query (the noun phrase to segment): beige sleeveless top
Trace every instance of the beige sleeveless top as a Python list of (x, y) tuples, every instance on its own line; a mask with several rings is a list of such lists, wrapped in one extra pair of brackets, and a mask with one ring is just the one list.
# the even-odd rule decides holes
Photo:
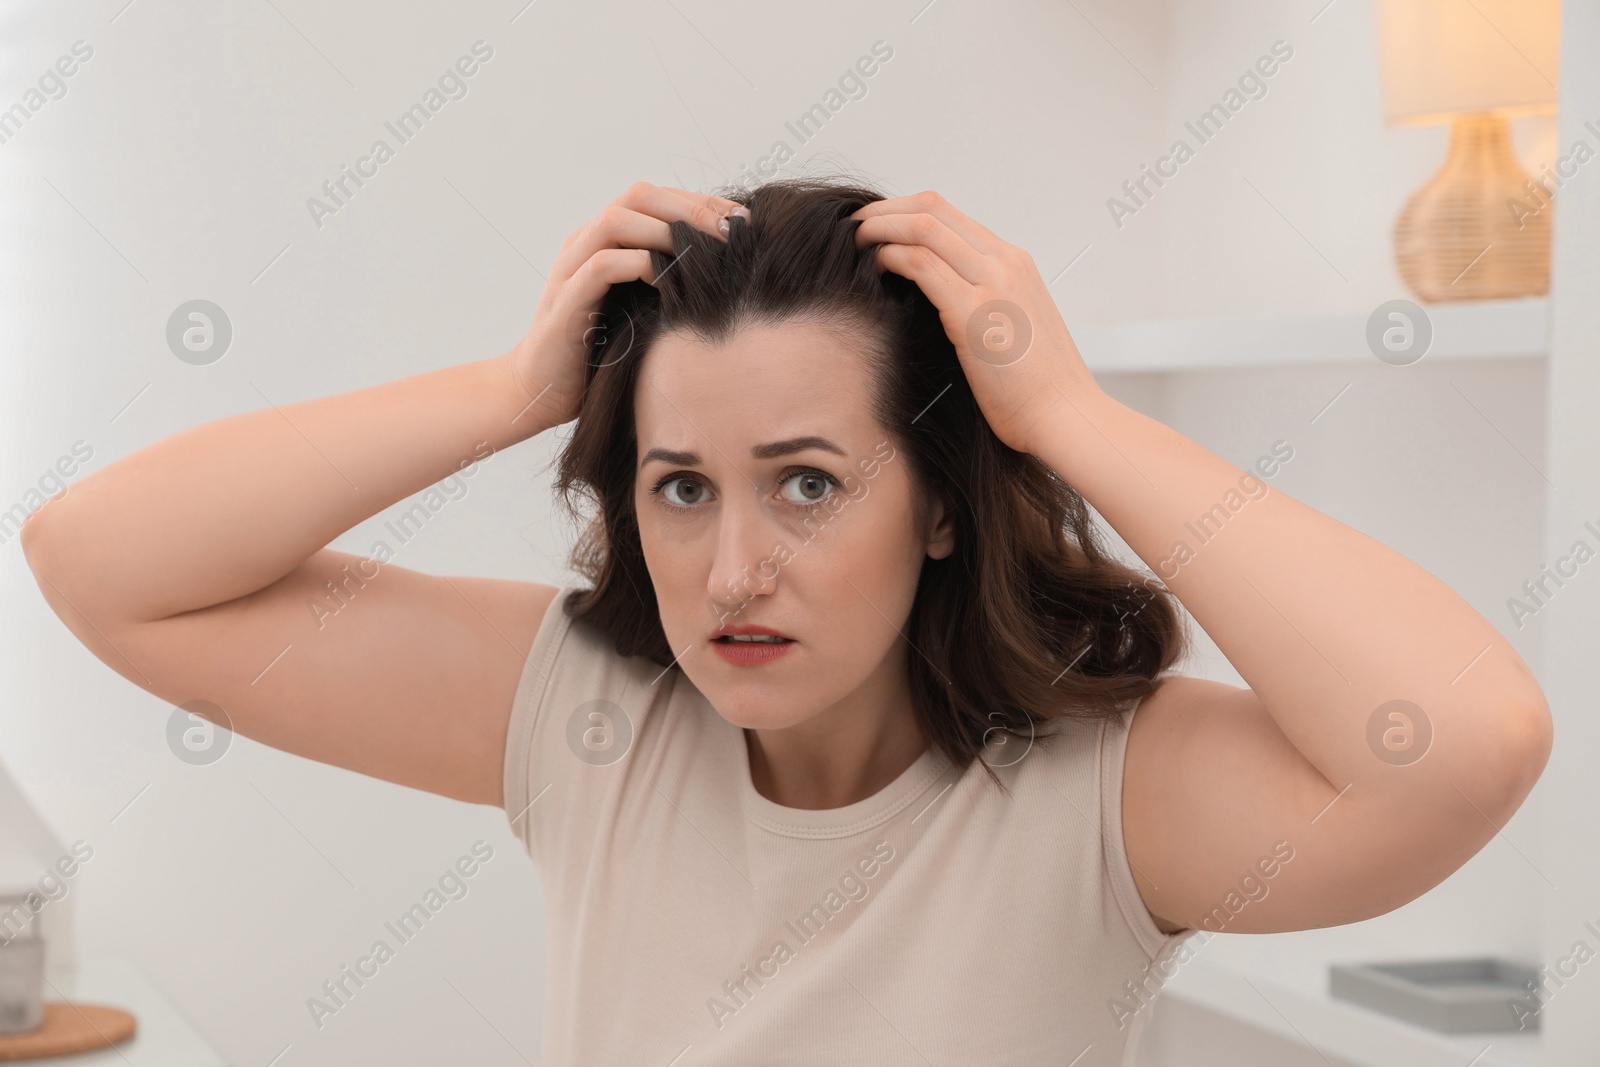
[(1192, 930), (1164, 936), (1142, 904), (1122, 848), (1120, 801), (1122, 762), (1131, 707), (1118, 725), (1057, 724), (1048, 743), (992, 745), (983, 757), (1012, 792), (1000, 794), (976, 760), (963, 774), (931, 748), (879, 794), (840, 809), (804, 810), (781, 806), (755, 792), (742, 730), (721, 718), (681, 671), (618, 655), (596, 628), (570, 620), (561, 608), (572, 587), (563, 588), (540, 627), (518, 686), (509, 728), (504, 780), (506, 816), (537, 867), (547, 902), (549, 967), (543, 1067), (590, 1067), (601, 1064), (907, 1065), (1052, 1064), (1098, 1067), (1129, 1064), (1154, 994), (1188, 954), (1183, 945)]

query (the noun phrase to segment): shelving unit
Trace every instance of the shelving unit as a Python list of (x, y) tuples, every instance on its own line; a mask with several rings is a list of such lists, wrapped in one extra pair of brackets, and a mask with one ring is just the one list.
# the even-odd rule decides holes
[[(1090, 370), (1096, 373), (1183, 371), (1225, 367), (1284, 366), (1377, 361), (1366, 340), (1367, 315), (1347, 315), (1143, 322), (1079, 327), (1072, 332)], [(1435, 333), (1424, 360), (1488, 358), (1544, 358), (1550, 346), (1550, 304), (1546, 298), (1423, 306)]]
[[(1169, 1048), (1197, 1054), (1194, 1065), (1251, 1061), (1252, 1048), (1213, 1041), (1195, 1011), (1306, 1050), (1305, 1063), (1363, 1067), (1548, 1067), (1563, 1062), (1538, 1032), (1447, 1036), (1332, 997), (1327, 990), (1329, 965), (1350, 959), (1323, 959), (1295, 950), (1269, 951), (1250, 963), (1230, 952), (1201, 953), (1165, 985), (1155, 1010), (1160, 1024), (1163, 1004), (1182, 1002), (1195, 1012), (1173, 1013), (1165, 1035)], [(1405, 371), (1382, 364), (1367, 343), (1368, 314), (1129, 322), (1072, 327), (1074, 338), (1092, 372), (1116, 393), (1135, 397), (1141, 409), (1169, 425), (1184, 425), (1203, 443), (1268, 442), (1274, 416), (1253, 414), (1247, 405), (1217, 401), (1224, 381), (1239, 381), (1238, 370), (1257, 371), (1291, 395), (1299, 381), (1325, 379), (1329, 367)], [(1512, 447), (1498, 434), (1452, 436), (1451, 422), (1475, 425), (1462, 411), (1419, 409), (1411, 419), (1328, 420), (1314, 437), (1296, 437), (1306, 463), (1323, 466), (1301, 483), (1321, 508), (1337, 516), (1360, 514), (1363, 503), (1395, 488), (1380, 473), (1388, 455), (1409, 455), (1448, 471), (1466, 466), (1485, 471), (1482, 490), (1502, 502), (1530, 472), (1496, 465)], [(1417, 369), (1447, 361), (1514, 360), (1484, 380), (1494, 382), (1498, 419), (1541, 406), (1552, 343), (1552, 302), (1542, 299), (1423, 306), (1434, 336)], [(1403, 494), (1392, 499), (1424, 546), (1451, 543), (1451, 520), (1413, 507)], [(1477, 601), (1516, 585), (1509, 576), (1486, 567), (1471, 571), (1459, 589)], [(1480, 904), (1504, 890), (1479, 870), (1457, 877)], [(1394, 945), (1395, 957), (1448, 955), (1450, 950), (1401, 940)], [(1536, 550), (1537, 533), (1516, 534), (1507, 529), (1500, 532), (1520, 554)], [(1432, 548), (1420, 555), (1426, 566), (1452, 569), (1451, 551)], [(1438, 909), (1435, 924), (1454, 916), (1459, 903), (1443, 900), (1419, 906)], [(1188, 1063), (1141, 1050), (1140, 1065)], [(1166, 388), (1165, 379), (1181, 379), (1181, 388)]]

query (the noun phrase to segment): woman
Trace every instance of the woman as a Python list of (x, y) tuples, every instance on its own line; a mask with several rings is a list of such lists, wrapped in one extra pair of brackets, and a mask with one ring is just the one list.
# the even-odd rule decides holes
[[(1547, 761), (1552, 725), (1539, 685), (1496, 629), (1421, 568), (1108, 397), (1093, 381), (1030, 258), (932, 193), (888, 199), (856, 185), (780, 180), (733, 199), (637, 183), (563, 244), (526, 336), (504, 355), (337, 396), (222, 419), (160, 441), (89, 477), (28, 521), (22, 542), (46, 598), (86, 646), (133, 682), (283, 750), (505, 812), (541, 872), (552, 920), (545, 1063), (1127, 1063), (1149, 1002), (1200, 933), (1285, 931), (1356, 922), (1410, 902), (1469, 859), (1516, 810)], [(588, 587), (430, 576), (322, 547), (357, 523), (489, 454), (576, 418), (557, 484), (596, 515), (573, 559)], [(1171, 672), (1184, 650), (1176, 596), (1250, 684), (1243, 689)], [(1090, 504), (1162, 580), (1120, 565), (1096, 541)]]

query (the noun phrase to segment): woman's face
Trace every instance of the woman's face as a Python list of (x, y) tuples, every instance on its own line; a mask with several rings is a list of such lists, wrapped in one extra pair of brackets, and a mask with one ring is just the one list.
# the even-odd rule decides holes
[[(639, 458), (634, 497), (644, 555), (658, 601), (664, 631), (681, 668), (724, 718), (742, 728), (781, 729), (800, 724), (857, 694), (891, 696), (905, 689), (905, 628), (924, 557), (949, 555), (948, 536), (920, 537), (914, 512), (915, 492), (903, 457), (868, 410), (874, 384), (868, 360), (839, 332), (808, 321), (743, 327), (723, 345), (709, 346), (684, 333), (666, 333), (651, 346), (633, 396)], [(768, 628), (792, 640), (780, 644), (736, 643), (716, 637), (722, 628)], [(932, 504), (930, 527), (939, 528), (940, 510)]]

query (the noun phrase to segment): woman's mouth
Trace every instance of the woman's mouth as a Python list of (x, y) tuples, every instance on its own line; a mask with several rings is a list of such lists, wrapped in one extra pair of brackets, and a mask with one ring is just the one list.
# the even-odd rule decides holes
[(769, 637), (765, 635), (726, 635), (726, 637), (714, 637), (710, 642), (720, 656), (731, 664), (742, 665), (767, 664), (788, 651), (790, 646), (799, 643), (786, 637)]

